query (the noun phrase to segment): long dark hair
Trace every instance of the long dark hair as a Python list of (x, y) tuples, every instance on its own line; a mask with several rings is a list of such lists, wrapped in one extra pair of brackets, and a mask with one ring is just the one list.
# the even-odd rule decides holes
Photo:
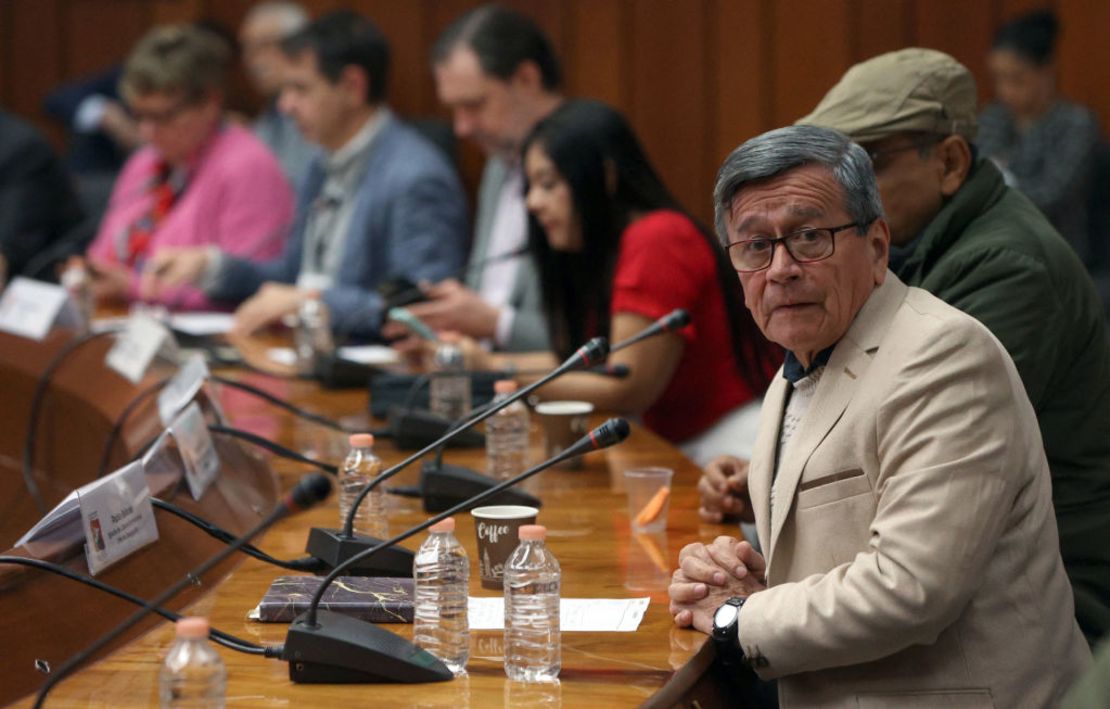
[(598, 101), (569, 100), (539, 123), (524, 142), (522, 156), (534, 145), (540, 146), (568, 185), (582, 231), (583, 248), (576, 252), (556, 251), (549, 246), (543, 228), (535, 217), (529, 214), (529, 247), (541, 279), (544, 305), (553, 349), (563, 359), (590, 336), (609, 333), (612, 283), (622, 232), (639, 214), (664, 209), (681, 213), (691, 220), (715, 256), (717, 281), (725, 302), (734, 358), (738, 372), (756, 395), (762, 393), (778, 363), (769, 343), (764, 338), (741, 301), (738, 279), (715, 238), (679, 205), (657, 175), (630, 126), (620, 113)]

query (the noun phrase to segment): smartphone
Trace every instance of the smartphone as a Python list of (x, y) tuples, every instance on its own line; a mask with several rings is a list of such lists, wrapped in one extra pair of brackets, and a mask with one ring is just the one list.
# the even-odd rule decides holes
[(418, 285), (404, 277), (394, 277), (381, 282), (376, 289), (383, 298), (387, 310), (397, 307), (402, 307), (427, 300), (423, 292)]
[(424, 339), (433, 341), (437, 339), (435, 334), (424, 322), (414, 315), (407, 308), (401, 307), (390, 308), (387, 314), (388, 319), (402, 324), (406, 326), (413, 332)]

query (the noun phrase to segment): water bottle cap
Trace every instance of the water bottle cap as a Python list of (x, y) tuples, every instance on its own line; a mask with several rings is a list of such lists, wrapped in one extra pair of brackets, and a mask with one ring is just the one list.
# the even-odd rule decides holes
[(361, 448), (372, 447), (374, 443), (374, 438), (373, 434), (367, 433), (350, 434), (349, 441), (350, 448)]
[(176, 636), (180, 638), (188, 638), (190, 639), (207, 637), (209, 632), (209, 621), (203, 617), (182, 617), (176, 623), (175, 628)]
[(546, 536), (546, 527), (542, 525), (536, 525), (524, 525), (519, 528), (518, 534), (520, 541), (543, 541)]
[(507, 379), (497, 380), (494, 385), (494, 390), (496, 394), (508, 394), (515, 393), (518, 389), (518, 385), (515, 380)]
[(432, 533), (441, 533), (454, 532), (455, 528), (455, 519), (452, 517), (448, 517), (438, 522), (430, 527), (429, 530)]

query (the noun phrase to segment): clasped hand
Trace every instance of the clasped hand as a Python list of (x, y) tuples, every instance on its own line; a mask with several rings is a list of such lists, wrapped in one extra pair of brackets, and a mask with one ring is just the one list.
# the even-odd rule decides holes
[(674, 573), (668, 591), (671, 599), (669, 608), (676, 624), (681, 627), (692, 627), (708, 634), (712, 632), (712, 617), (717, 608), (729, 598), (734, 596), (747, 597), (766, 588), (766, 564), (764, 558), (748, 542), (725, 536), (719, 536), (709, 545), (698, 543), (685, 546), (679, 554), (679, 567)]

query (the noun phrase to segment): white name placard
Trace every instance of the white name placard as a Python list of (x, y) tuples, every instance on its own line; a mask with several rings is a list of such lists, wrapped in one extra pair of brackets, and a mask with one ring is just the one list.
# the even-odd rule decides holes
[(15, 277), (0, 298), (0, 330), (19, 336), (39, 341), (43, 339), (54, 325), (73, 326), (79, 324), (79, 316), (65, 289), (58, 285), (33, 280), (23, 277)]
[(109, 367), (136, 385), (143, 377), (156, 355), (164, 348), (169, 352), (175, 349), (175, 344), (171, 333), (161, 322), (145, 314), (138, 314), (129, 318), (126, 327), (117, 337), (114, 345), (107, 354), (106, 362)]
[(201, 409), (198, 403), (193, 400), (170, 425), (170, 431), (176, 440), (185, 464), (185, 476), (193, 498), (199, 501), (207, 488), (215, 479), (219, 471), (220, 461)]
[(105, 477), (84, 486), (77, 491), (86, 543), (86, 554), (90, 573), (94, 575), (144, 546), (157, 541), (158, 533), (146, 479), (141, 462), (136, 461)]
[(164, 426), (170, 424), (177, 412), (184, 408), (198, 393), (210, 374), (203, 355), (198, 353), (190, 356), (183, 365), (162, 390), (158, 396), (157, 403), (160, 417)]

